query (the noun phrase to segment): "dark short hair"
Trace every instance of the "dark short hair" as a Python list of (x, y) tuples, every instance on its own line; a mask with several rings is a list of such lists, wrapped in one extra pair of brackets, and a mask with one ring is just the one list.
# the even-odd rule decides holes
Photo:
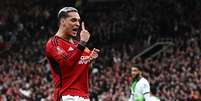
[(137, 68), (141, 71), (142, 70), (142, 66), (138, 64), (134, 64), (131, 68)]
[(65, 7), (61, 9), (59, 10), (61, 11), (59, 11), (57, 16), (59, 20), (62, 18), (66, 18), (67, 17), (67, 13), (70, 12), (78, 12), (78, 10), (76, 8), (72, 7)]

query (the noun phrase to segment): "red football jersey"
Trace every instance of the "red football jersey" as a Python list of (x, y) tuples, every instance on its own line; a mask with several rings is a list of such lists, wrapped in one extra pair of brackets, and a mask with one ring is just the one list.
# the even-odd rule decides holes
[(51, 68), (51, 71), (54, 82), (54, 100), (60, 100), (61, 95), (65, 95), (80, 96), (84, 98), (89, 98), (88, 85), (88, 77), (89, 65), (90, 61), (87, 59), (91, 51), (88, 48), (82, 49), (78, 46), (81, 45), (76, 41), (74, 39), (74, 44), (71, 43), (59, 37), (55, 36), (48, 40), (47, 44), (46, 42), (45, 53)]

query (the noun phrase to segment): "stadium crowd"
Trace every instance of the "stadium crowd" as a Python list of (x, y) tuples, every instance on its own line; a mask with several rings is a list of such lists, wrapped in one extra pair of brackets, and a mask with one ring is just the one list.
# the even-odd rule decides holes
[[(181, 2), (178, 0), (171, 0), (167, 1), (157, 0), (156, 2), (143, 0), (137, 0), (134, 2), (113, 3), (93, 4), (87, 4), (82, 13), (82, 14), (86, 20), (89, 30), (92, 34), (91, 44), (101, 49), (101, 54), (97, 61), (91, 65), (90, 82), (91, 101), (125, 101), (128, 99), (130, 92), (130, 84), (131, 80), (130, 75), (130, 67), (134, 64), (140, 64), (144, 69), (144, 76), (150, 81), (152, 94), (160, 97), (161, 101), (201, 101), (201, 29), (201, 21), (200, 8), (201, 2), (198, 1), (192, 2), (185, 0)], [(54, 0), (43, 1), (37, 0), (32, 1), (28, 0), (21, 2), (13, 0), (6, 0), (0, 4), (0, 88), (0, 101), (52, 101), (52, 96), (53, 85), (48, 63), (44, 56), (44, 44), (54, 33), (57, 23), (56, 19), (57, 11), (67, 2), (59, 0), (55, 5)], [(161, 39), (168, 38), (175, 44), (165, 52), (154, 58), (144, 60), (140, 58), (133, 60), (132, 57), (155, 42)], [(152, 38), (150, 43), (148, 39)], [(48, 2), (48, 5), (44, 5)]]

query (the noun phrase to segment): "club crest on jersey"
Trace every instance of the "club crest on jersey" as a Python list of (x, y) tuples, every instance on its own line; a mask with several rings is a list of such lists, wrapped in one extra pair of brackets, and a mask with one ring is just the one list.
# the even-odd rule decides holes
[(56, 48), (57, 53), (65, 59), (67, 59), (66, 52), (64, 51), (65, 50), (60, 47), (58, 45)]
[(60, 47), (58, 45), (56, 48), (58, 54), (62, 54), (66, 52)]
[(81, 56), (79, 61), (78, 64), (86, 64), (90, 62), (89, 56)]

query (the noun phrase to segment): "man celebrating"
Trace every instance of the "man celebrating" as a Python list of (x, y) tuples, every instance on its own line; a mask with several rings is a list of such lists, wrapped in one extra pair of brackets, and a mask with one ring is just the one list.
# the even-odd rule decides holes
[(96, 59), (98, 57), (98, 53), (100, 50), (94, 48), (91, 52), (86, 46), (86, 42), (87, 43), (90, 37), (90, 33), (85, 29), (85, 25), (82, 22), (80, 36), (80, 40), (74, 40), (74, 39), (77, 35), (80, 25), (80, 17), (78, 13), (77, 9), (76, 9), (72, 7), (63, 7), (58, 13), (59, 24), (59, 28), (56, 34), (51, 38), (50, 38), (46, 44), (45, 53), (51, 68), (51, 71), (54, 82), (54, 101), (89, 101), (88, 82), (88, 78), (89, 64), (90, 64), (92, 60)]
[(141, 68), (138, 66), (134, 66), (132, 67), (131, 68), (131, 73), (133, 80), (132, 79), (131, 91), (131, 95), (129, 99), (129, 101), (160, 101), (159, 99), (155, 97), (150, 95), (150, 86), (148, 81), (143, 77), (142, 76)]

